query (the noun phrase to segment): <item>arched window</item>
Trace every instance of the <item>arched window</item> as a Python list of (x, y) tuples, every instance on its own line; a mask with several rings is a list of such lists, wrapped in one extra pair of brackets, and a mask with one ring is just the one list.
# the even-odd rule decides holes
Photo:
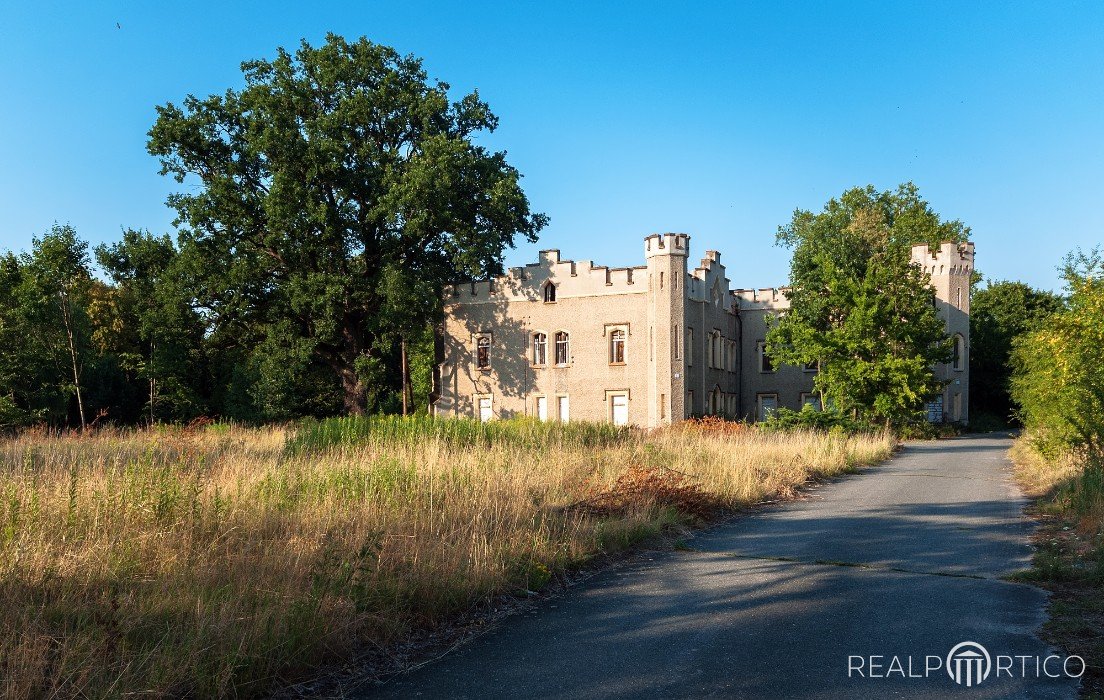
[(965, 363), (965, 348), (964, 339), (961, 334), (957, 334), (954, 336), (953, 361), (953, 369), (960, 371), (964, 369)]
[(610, 332), (610, 364), (621, 364), (625, 363), (625, 330), (617, 329)]
[(477, 339), (477, 367), (480, 369), (488, 369), (490, 366), (490, 349), (491, 341), (489, 337), (484, 336)]
[(543, 299), (545, 303), (549, 303), (556, 302), (556, 286), (551, 282), (547, 282), (543, 288)]
[(561, 331), (555, 334), (555, 361), (557, 366), (565, 366), (569, 364), (570, 358), (569, 333)]
[(547, 362), (547, 336), (543, 333), (535, 333), (532, 337), (532, 363), (535, 365), (545, 365)]

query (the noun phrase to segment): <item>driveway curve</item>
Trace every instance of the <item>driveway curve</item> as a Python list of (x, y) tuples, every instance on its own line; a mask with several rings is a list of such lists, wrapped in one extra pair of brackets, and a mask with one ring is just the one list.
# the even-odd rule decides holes
[[(1056, 653), (1035, 635), (1045, 619), (1046, 592), (1002, 578), (1029, 565), (1029, 524), (1022, 515), (1023, 499), (1010, 478), (1007, 438), (973, 437), (909, 444), (884, 465), (818, 486), (805, 499), (736, 519), (696, 535), (688, 550), (657, 553), (606, 572), (529, 614), (517, 615), (434, 664), (376, 687), (358, 689), (366, 697), (545, 697), (552, 698), (709, 697), (830, 698), (881, 697), (1074, 698), (1077, 680), (1047, 677), (1034, 661)], [(972, 688), (955, 682), (942, 666), (950, 649), (964, 640), (979, 643), (994, 657), (1012, 657), (1012, 671), (994, 672)]]

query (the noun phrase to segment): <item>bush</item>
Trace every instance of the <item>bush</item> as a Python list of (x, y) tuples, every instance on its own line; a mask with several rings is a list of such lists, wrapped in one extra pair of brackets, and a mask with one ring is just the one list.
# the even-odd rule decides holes
[(879, 432), (881, 427), (867, 422), (856, 420), (838, 411), (833, 410), (817, 411), (811, 405), (806, 405), (799, 411), (783, 408), (776, 409), (765, 422), (760, 423), (761, 429), (769, 431), (815, 430), (841, 432), (850, 434)]

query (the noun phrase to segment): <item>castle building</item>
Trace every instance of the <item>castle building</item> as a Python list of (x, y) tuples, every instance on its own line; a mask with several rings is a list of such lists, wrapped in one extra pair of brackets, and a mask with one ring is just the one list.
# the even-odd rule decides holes
[[(668, 232), (644, 238), (644, 266), (611, 268), (584, 261), (561, 260), (558, 250), (541, 251), (538, 261), (489, 280), (454, 285), (445, 289), (444, 316), (438, 335), (433, 410), (436, 415), (476, 417), (485, 420), (523, 415), (548, 420), (608, 421), (617, 424), (657, 427), (700, 414), (760, 421), (780, 406), (799, 410), (807, 402), (819, 408), (819, 397), (812, 388), (817, 366), (774, 366), (763, 352), (769, 316), (781, 313), (790, 305), (783, 289), (732, 289), (717, 251), (707, 251), (696, 268), (688, 269), (690, 236)], [(946, 243), (931, 252), (926, 245), (913, 247), (913, 261), (930, 273), (940, 313), (955, 341), (955, 361), (935, 370), (948, 383), (941, 398), (929, 405), (929, 421), (967, 421), (970, 274), (973, 268), (973, 244)]]

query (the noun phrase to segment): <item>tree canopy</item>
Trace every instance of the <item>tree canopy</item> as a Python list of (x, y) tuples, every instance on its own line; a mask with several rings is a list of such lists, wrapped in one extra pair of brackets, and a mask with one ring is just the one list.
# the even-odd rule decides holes
[(1009, 384), (1012, 372), (1011, 355), (1014, 339), (1040, 326), (1045, 319), (1062, 308), (1062, 298), (1053, 293), (1035, 289), (1024, 283), (1011, 281), (993, 281), (975, 290), (971, 297), (970, 400), (972, 412), (987, 412), (1006, 420), (1010, 417), (1012, 406)]
[(850, 189), (828, 202), (820, 213), (796, 210), (789, 224), (778, 228), (777, 241), (793, 250), (790, 279), (789, 310), (776, 319), (766, 338), (766, 352), (775, 362), (791, 364), (820, 364), (815, 384), (826, 405), (872, 420), (900, 423), (921, 418), (925, 404), (943, 389), (933, 372), (933, 364), (950, 361), (952, 344), (937, 313), (927, 274), (911, 263), (911, 245), (925, 243), (934, 246), (945, 240), (964, 242), (969, 231), (959, 220), (943, 221), (920, 196), (917, 188), (909, 182), (892, 191), (879, 192), (871, 186)]
[(1020, 336), (1013, 341), (1011, 395), (1019, 407), (1019, 416), (1044, 452), (1083, 448), (1093, 452), (1096, 459), (1104, 454), (1104, 371), (1104, 257), (1098, 249), (1087, 253), (1078, 251), (1067, 257), (1063, 270), (1068, 296), (1065, 308), (1042, 319), (1034, 330)]
[(503, 252), (520, 236), (532, 242), (548, 219), (531, 211), (517, 172), (502, 153), (488, 150), (477, 138), (495, 129), (499, 121), (475, 91), (451, 102), (448, 83), (429, 80), (420, 60), (363, 38), (351, 43), (331, 33), (320, 48), (303, 42), (294, 55), (280, 48), (275, 59), (242, 63), (245, 88), (162, 106), (149, 136), (149, 152), (161, 159), (163, 173), (201, 187), (170, 196), (180, 232), (182, 278), (214, 332), (228, 338), (250, 338), (303, 365), (320, 359), (340, 382), (345, 411), (364, 411), (369, 381), (377, 377), (397, 338), (430, 322), (438, 306), (443, 283), (501, 273)]

